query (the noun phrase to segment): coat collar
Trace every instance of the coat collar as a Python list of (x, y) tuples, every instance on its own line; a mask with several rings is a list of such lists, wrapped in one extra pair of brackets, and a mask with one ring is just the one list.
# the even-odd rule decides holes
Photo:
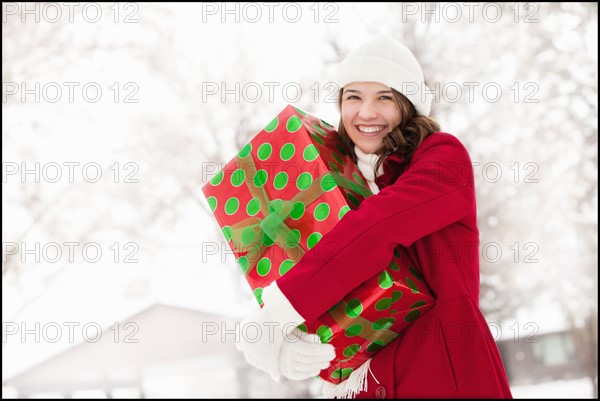
[(383, 174), (375, 178), (375, 182), (380, 190), (389, 185), (391, 185), (397, 180), (404, 170), (405, 170), (406, 166), (402, 158), (396, 154), (392, 154), (385, 159), (383, 163)]
[[(383, 166), (383, 174), (375, 178), (375, 184), (378, 186), (380, 190), (387, 186), (395, 183), (398, 179), (406, 170), (411, 162), (411, 160), (405, 160), (402, 156), (395, 154), (391, 154), (386, 158), (382, 164)], [(423, 143), (421, 143), (414, 153), (411, 159), (414, 159), (416, 155), (421, 153)], [(433, 136), (437, 136), (435, 132), (428, 135), (423, 141), (424, 142)]]

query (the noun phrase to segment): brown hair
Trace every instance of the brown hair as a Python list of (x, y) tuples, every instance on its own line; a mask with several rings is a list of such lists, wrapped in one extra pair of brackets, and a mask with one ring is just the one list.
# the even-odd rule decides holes
[[(408, 165), (415, 151), (425, 138), (434, 132), (440, 131), (440, 126), (433, 118), (425, 116), (418, 115), (414, 106), (406, 97), (396, 90), (392, 88), (393, 94), (400, 111), (401, 120), (398, 126), (393, 128), (391, 132), (382, 140), (382, 147), (376, 152), (379, 156), (375, 166), (375, 171), (378, 171), (379, 167), (388, 156), (392, 154), (398, 155), (403, 161), (403, 165)], [(347, 132), (340, 117), (339, 129), (338, 129), (342, 142), (349, 148), (352, 159), (355, 163), (357, 159), (354, 149), (354, 145)], [(338, 106), (341, 111), (343, 89), (341, 87), (338, 100)]]

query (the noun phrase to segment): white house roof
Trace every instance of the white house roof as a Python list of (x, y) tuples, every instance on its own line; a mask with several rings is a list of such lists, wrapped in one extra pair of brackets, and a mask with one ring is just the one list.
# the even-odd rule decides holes
[(89, 329), (90, 336), (31, 368), (3, 381), (3, 385), (18, 388), (26, 388), (30, 391), (63, 391), (71, 386), (97, 388), (102, 388), (115, 383), (130, 383), (153, 369), (184, 361), (204, 361), (211, 365), (227, 364), (232, 365), (241, 357), (235, 348), (232, 332), (235, 326), (235, 320), (210, 313), (162, 304), (154, 304), (127, 318), (114, 325), (103, 330), (97, 341), (95, 330)]

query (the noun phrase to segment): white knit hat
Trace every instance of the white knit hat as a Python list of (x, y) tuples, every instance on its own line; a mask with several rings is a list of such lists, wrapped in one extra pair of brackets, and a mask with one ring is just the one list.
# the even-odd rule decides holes
[(425, 84), (422, 70), (417, 60), (408, 48), (394, 39), (387, 33), (380, 34), (352, 50), (338, 66), (336, 80), (339, 89), (352, 82), (380, 82), (398, 91), (408, 98), (414, 105), (418, 114), (428, 116), (431, 108), (431, 94), (426, 96), (427, 88)]

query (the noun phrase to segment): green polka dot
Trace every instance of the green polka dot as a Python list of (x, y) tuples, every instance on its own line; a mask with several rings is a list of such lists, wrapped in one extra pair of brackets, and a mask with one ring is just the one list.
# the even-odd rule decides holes
[(272, 132), (277, 128), (279, 121), (278, 117), (276, 117), (265, 127), (265, 131), (268, 132)]
[(418, 308), (419, 308), (426, 305), (426, 302), (423, 300), (419, 300), (421, 301), (417, 301), (410, 306), (411, 309)]
[(250, 154), (252, 147), (251, 143), (247, 143), (238, 153), (238, 155), (240, 158), (244, 158), (246, 157)]
[(265, 161), (266, 160), (271, 156), (272, 152), (272, 145), (269, 143), (263, 143), (259, 148), (257, 153), (258, 157), (261, 161)]
[(230, 226), (224, 226), (222, 229), (222, 231), (226, 240), (228, 241), (231, 239), (232, 235), (232, 230)]
[(306, 333), (308, 331), (307, 327), (305, 323), (303, 323), (296, 327), (299, 329), (299, 330)]
[(391, 298), (383, 298), (376, 302), (375, 307), (376, 310), (381, 311), (388, 309), (391, 306), (392, 300)]
[(332, 329), (325, 325), (321, 325), (317, 330), (316, 334), (319, 336), (322, 343), (327, 343), (332, 339), (333, 335)]
[(291, 143), (285, 143), (287, 144), (283, 145), (280, 151), (280, 156), (283, 161), (286, 161), (290, 160), (293, 156), (295, 152), (295, 146)]
[(213, 196), (209, 196), (211, 197), (207, 198), (207, 201), (212, 212), (214, 212), (216, 209), (218, 203), (216, 198)]
[(353, 337), (358, 335), (362, 332), (363, 328), (363, 325), (361, 324), (356, 324), (347, 328), (345, 334), (348, 337)]
[(339, 152), (345, 156), (348, 154), (347, 152), (342, 145), (338, 144), (336, 144), (336, 148)]
[(312, 183), (313, 178), (311, 174), (307, 172), (306, 172), (299, 174), (296, 185), (298, 189), (303, 190), (307, 189)]
[(302, 123), (301, 119), (297, 116), (291, 116), (288, 120), (286, 124), (286, 128), (288, 132), (293, 133), (297, 131), (302, 125)]
[(296, 229), (292, 229), (286, 236), (286, 246), (290, 248), (296, 247), (299, 243), (301, 238), (300, 231)]
[(310, 249), (314, 247), (320, 240), (322, 238), (322, 234), (318, 232), (312, 232), (314, 233), (310, 234), (307, 240), (307, 245), (308, 249)]
[(331, 373), (331, 377), (335, 379), (343, 380), (351, 374), (353, 370), (353, 368), (339, 368), (341, 369), (337, 369)]
[(254, 295), (257, 300), (260, 306), (261, 305), (263, 304), (262, 298), (262, 294), (263, 290), (262, 288), (256, 288), (254, 291)]
[(300, 109), (296, 107), (293, 108), (297, 111), (297, 112), (303, 116), (306, 116), (307, 114), (307, 113)]
[(349, 201), (356, 206), (359, 206), (360, 202), (356, 197), (355, 195), (349, 192), (347, 192), (346, 195)]
[(303, 156), (304, 160), (308, 162), (314, 160), (319, 156), (319, 152), (315, 145), (311, 144), (304, 149)]
[(394, 251), (394, 255), (396, 258), (400, 258), (401, 257), (400, 252), (398, 248), (395, 248)]
[(352, 298), (347, 304), (345, 310), (346, 315), (351, 318), (355, 318), (361, 314), (363, 310), (363, 306), (360, 300), (356, 298)]
[(419, 293), (419, 291), (417, 287), (411, 278), (407, 277), (406, 280), (407, 285), (411, 288), (412, 293)]
[(345, 205), (340, 210), (338, 214), (338, 218), (341, 219), (347, 212), (351, 210), (349, 206)]
[(253, 179), (253, 182), (256, 187), (262, 187), (266, 182), (268, 178), (268, 176), (267, 172), (263, 169), (257, 171)]
[(359, 344), (353, 344), (345, 348), (343, 352), (344, 356), (349, 357), (349, 358), (354, 356), (356, 353), (360, 351), (361, 347)]
[(241, 236), (241, 242), (245, 245), (247, 245), (253, 242), (254, 242), (255, 236), (255, 232), (253, 227), (248, 227), (243, 230)]
[(402, 291), (398, 290), (392, 292), (392, 301), (390, 302), (395, 302), (399, 300), (402, 296), (403, 295)]
[(405, 316), (404, 320), (407, 322), (411, 322), (415, 320), (420, 316), (422, 310), (416, 309), (411, 311)]
[(225, 211), (228, 215), (232, 215), (237, 212), (237, 211), (239, 207), (239, 200), (235, 197), (233, 197), (228, 199), (225, 205)]
[(394, 322), (395, 324), (395, 319), (386, 317), (387, 318), (381, 318), (374, 322), (372, 326), (374, 330), (386, 330), (393, 326)]
[(372, 343), (367, 346), (367, 351), (373, 353), (377, 352), (378, 351), (384, 347), (384, 344), (382, 340), (378, 340)]
[(325, 125), (325, 127), (330, 128), (333, 126), (323, 120), (320, 120), (323, 125)]
[(231, 183), (234, 187), (238, 187), (239, 186), (243, 183), (245, 178), (245, 174), (244, 170), (240, 169), (238, 169), (234, 171), (234, 172), (231, 176)]
[(259, 261), (257, 265), (257, 271), (258, 275), (262, 276), (266, 276), (270, 271), (271, 267), (271, 260), (268, 258), (264, 257), (259, 260)]
[(330, 208), (328, 203), (324, 202), (322, 202), (317, 205), (314, 210), (314, 216), (317, 221), (322, 221), (326, 219), (329, 216), (330, 212)]
[(378, 283), (381, 288), (384, 289), (390, 288), (392, 285), (394, 280), (388, 272), (384, 270), (385, 271), (381, 272), (378, 278)]
[(326, 133), (325, 132), (319, 125), (315, 123), (314, 125), (313, 123), (313, 127), (317, 133), (324, 137), (326, 137)]
[(300, 201), (298, 201), (293, 204), (291, 214), (290, 212), (290, 217), (295, 220), (296, 220), (302, 217), (305, 211), (305, 207), (303, 203)]
[(212, 181), (210, 181), (213, 186), (217, 186), (218, 185), (222, 182), (224, 175), (223, 170), (221, 170), (210, 180)]
[(247, 213), (249, 216), (253, 216), (257, 214), (260, 210), (261, 203), (259, 198), (254, 198), (248, 202), (246, 209)]
[(246, 256), (243, 256), (238, 259), (238, 264), (239, 264), (241, 268), (243, 273), (246, 273), (249, 267), (249, 262)]
[(336, 187), (337, 183), (335, 179), (331, 174), (327, 174), (320, 182), (320, 186), (323, 191), (330, 191)]
[(344, 164), (343, 160), (336, 152), (332, 152), (331, 154), (338, 164), (342, 165)]
[(393, 260), (389, 265), (388, 268), (393, 271), (399, 271), (400, 269), (400, 268), (397, 263), (396, 264)]
[(361, 185), (365, 186), (366, 184), (364, 180), (358, 173), (354, 172), (353, 171), (352, 175), (355, 180), (356, 181)]
[(316, 134), (312, 133), (311, 135), (315, 142), (316, 142), (321, 145), (323, 145), (325, 144), (323, 140)]
[(288, 176), (286, 172), (280, 172), (275, 176), (274, 183), (274, 187), (279, 190), (284, 189), (288, 182)]
[(285, 260), (281, 262), (279, 269), (279, 274), (282, 276), (286, 273), (294, 266), (294, 262), (290, 259), (285, 259)]
[(337, 173), (339, 173), (341, 172), (340, 169), (334, 162), (330, 161), (329, 160), (328, 164), (331, 169), (332, 170)]
[(409, 269), (412, 274), (418, 281), (422, 281), (422, 276), (420, 274), (414, 267), (410, 266), (409, 265)]

